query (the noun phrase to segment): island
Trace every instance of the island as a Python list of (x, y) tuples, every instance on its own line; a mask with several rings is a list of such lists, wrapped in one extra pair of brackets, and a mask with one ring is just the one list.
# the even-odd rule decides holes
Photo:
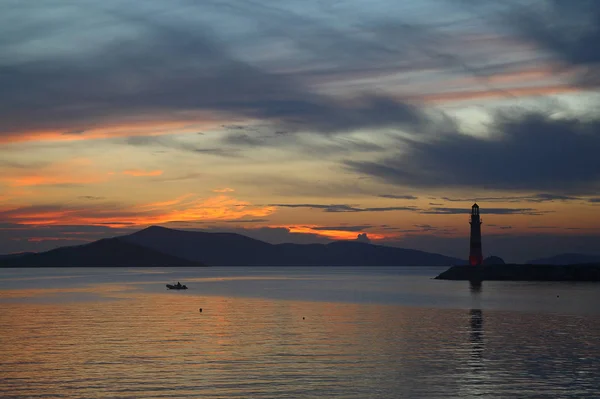
[(558, 265), (522, 264), (505, 264), (473, 266), (467, 265), (461, 265), (453, 266), (435, 277), (435, 279), (444, 280), (462, 280), (479, 282), (488, 280), (489, 281), (572, 281), (595, 282), (600, 281), (600, 263), (587, 263), (585, 264)]

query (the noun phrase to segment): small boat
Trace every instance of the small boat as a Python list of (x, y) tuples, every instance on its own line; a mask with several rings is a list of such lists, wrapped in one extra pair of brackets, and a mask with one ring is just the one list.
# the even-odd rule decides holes
[(188, 289), (186, 285), (176, 284), (177, 285), (166, 284), (166, 287), (169, 289), (181, 290), (182, 289)]

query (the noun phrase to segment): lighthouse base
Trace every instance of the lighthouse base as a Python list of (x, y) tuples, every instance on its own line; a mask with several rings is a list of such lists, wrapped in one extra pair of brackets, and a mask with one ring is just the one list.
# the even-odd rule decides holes
[(472, 266), (478, 266), (483, 264), (483, 257), (480, 255), (470, 255), (469, 258), (469, 264)]

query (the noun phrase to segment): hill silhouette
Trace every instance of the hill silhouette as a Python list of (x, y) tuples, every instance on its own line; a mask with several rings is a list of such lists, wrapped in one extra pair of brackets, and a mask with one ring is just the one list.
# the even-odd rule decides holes
[(50, 251), (0, 259), (0, 266), (5, 267), (124, 267), (147, 266), (202, 266), (200, 262), (195, 262), (159, 252), (155, 250), (116, 238), (108, 238), (83, 245), (58, 248)]
[(505, 263), (505, 261), (501, 258), (497, 256), (489, 256), (483, 260), (483, 265), (504, 265)]
[(455, 264), (464, 264), (464, 260), (422, 251), (376, 245), (355, 241), (339, 241), (327, 244), (271, 244), (234, 233), (213, 233), (178, 230), (156, 226), (152, 226), (129, 235), (120, 237), (122, 240), (156, 250), (171, 255), (212, 266), (401, 266), (405, 265), (416, 266), (449, 266)]
[(0, 260), (7, 259), (11, 259), (21, 257), (27, 255), (33, 254), (36, 252), (19, 252), (21, 253), (2, 254), (0, 254)]
[(596, 263), (600, 263), (600, 255), (593, 255), (573, 253), (565, 253), (550, 257), (531, 260), (525, 263), (532, 264), (559, 265), (572, 265), (577, 264)]

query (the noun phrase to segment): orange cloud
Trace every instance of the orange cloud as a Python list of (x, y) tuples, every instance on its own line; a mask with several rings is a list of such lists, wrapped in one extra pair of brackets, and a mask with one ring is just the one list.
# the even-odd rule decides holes
[(0, 177), (0, 181), (5, 183), (12, 187), (23, 187), (32, 186), (55, 185), (84, 184), (101, 182), (107, 180), (106, 174), (95, 171), (91, 160), (84, 158), (79, 158), (53, 164), (47, 167), (38, 170), (20, 169), (10, 169), (3, 172), (3, 176)]
[(214, 192), (217, 193), (223, 193), (234, 192), (235, 190), (231, 188), (225, 187), (225, 188), (211, 190)]
[(145, 120), (132, 122), (124, 121), (105, 123), (100, 127), (86, 129), (82, 127), (81, 132), (70, 133), (64, 129), (21, 131), (10, 132), (6, 134), (0, 135), (0, 144), (7, 144), (27, 142), (48, 141), (64, 142), (112, 138), (118, 137), (139, 136), (155, 136), (191, 132), (196, 132), (201, 129), (208, 129), (217, 127), (223, 123), (207, 115), (193, 116), (195, 117), (182, 116), (180, 120), (175, 121), (171, 120)]
[(163, 171), (161, 170), (146, 171), (139, 169), (133, 169), (129, 170), (126, 170), (121, 173), (123, 174), (136, 177), (145, 176), (159, 176), (163, 174)]
[(162, 224), (175, 221), (211, 221), (234, 220), (246, 217), (265, 217), (276, 211), (275, 207), (254, 206), (248, 202), (238, 200), (224, 195), (203, 199), (197, 198), (191, 195), (186, 195), (173, 200), (125, 207), (115, 209), (114, 205), (108, 206), (100, 204), (86, 207), (59, 209), (53, 206), (34, 206), (5, 210), (0, 216), (6, 221), (28, 225), (101, 225), (115, 227), (122, 227), (123, 223), (134, 226), (139, 226), (155, 224)]
[[(286, 227), (291, 233), (310, 234), (317, 235), (329, 238), (335, 240), (355, 240), (360, 232), (340, 230), (328, 230), (314, 229), (320, 226), (314, 225), (289, 225), (285, 226), (269, 226), (272, 227)], [(367, 232), (369, 239), (374, 240), (380, 240), (393, 237), (393, 235)]]
[(175, 205), (180, 204), (186, 199), (195, 196), (192, 194), (186, 194), (177, 198), (170, 200), (145, 204), (140, 205), (139, 208), (147, 211), (152, 210), (160, 209), (168, 207)]

